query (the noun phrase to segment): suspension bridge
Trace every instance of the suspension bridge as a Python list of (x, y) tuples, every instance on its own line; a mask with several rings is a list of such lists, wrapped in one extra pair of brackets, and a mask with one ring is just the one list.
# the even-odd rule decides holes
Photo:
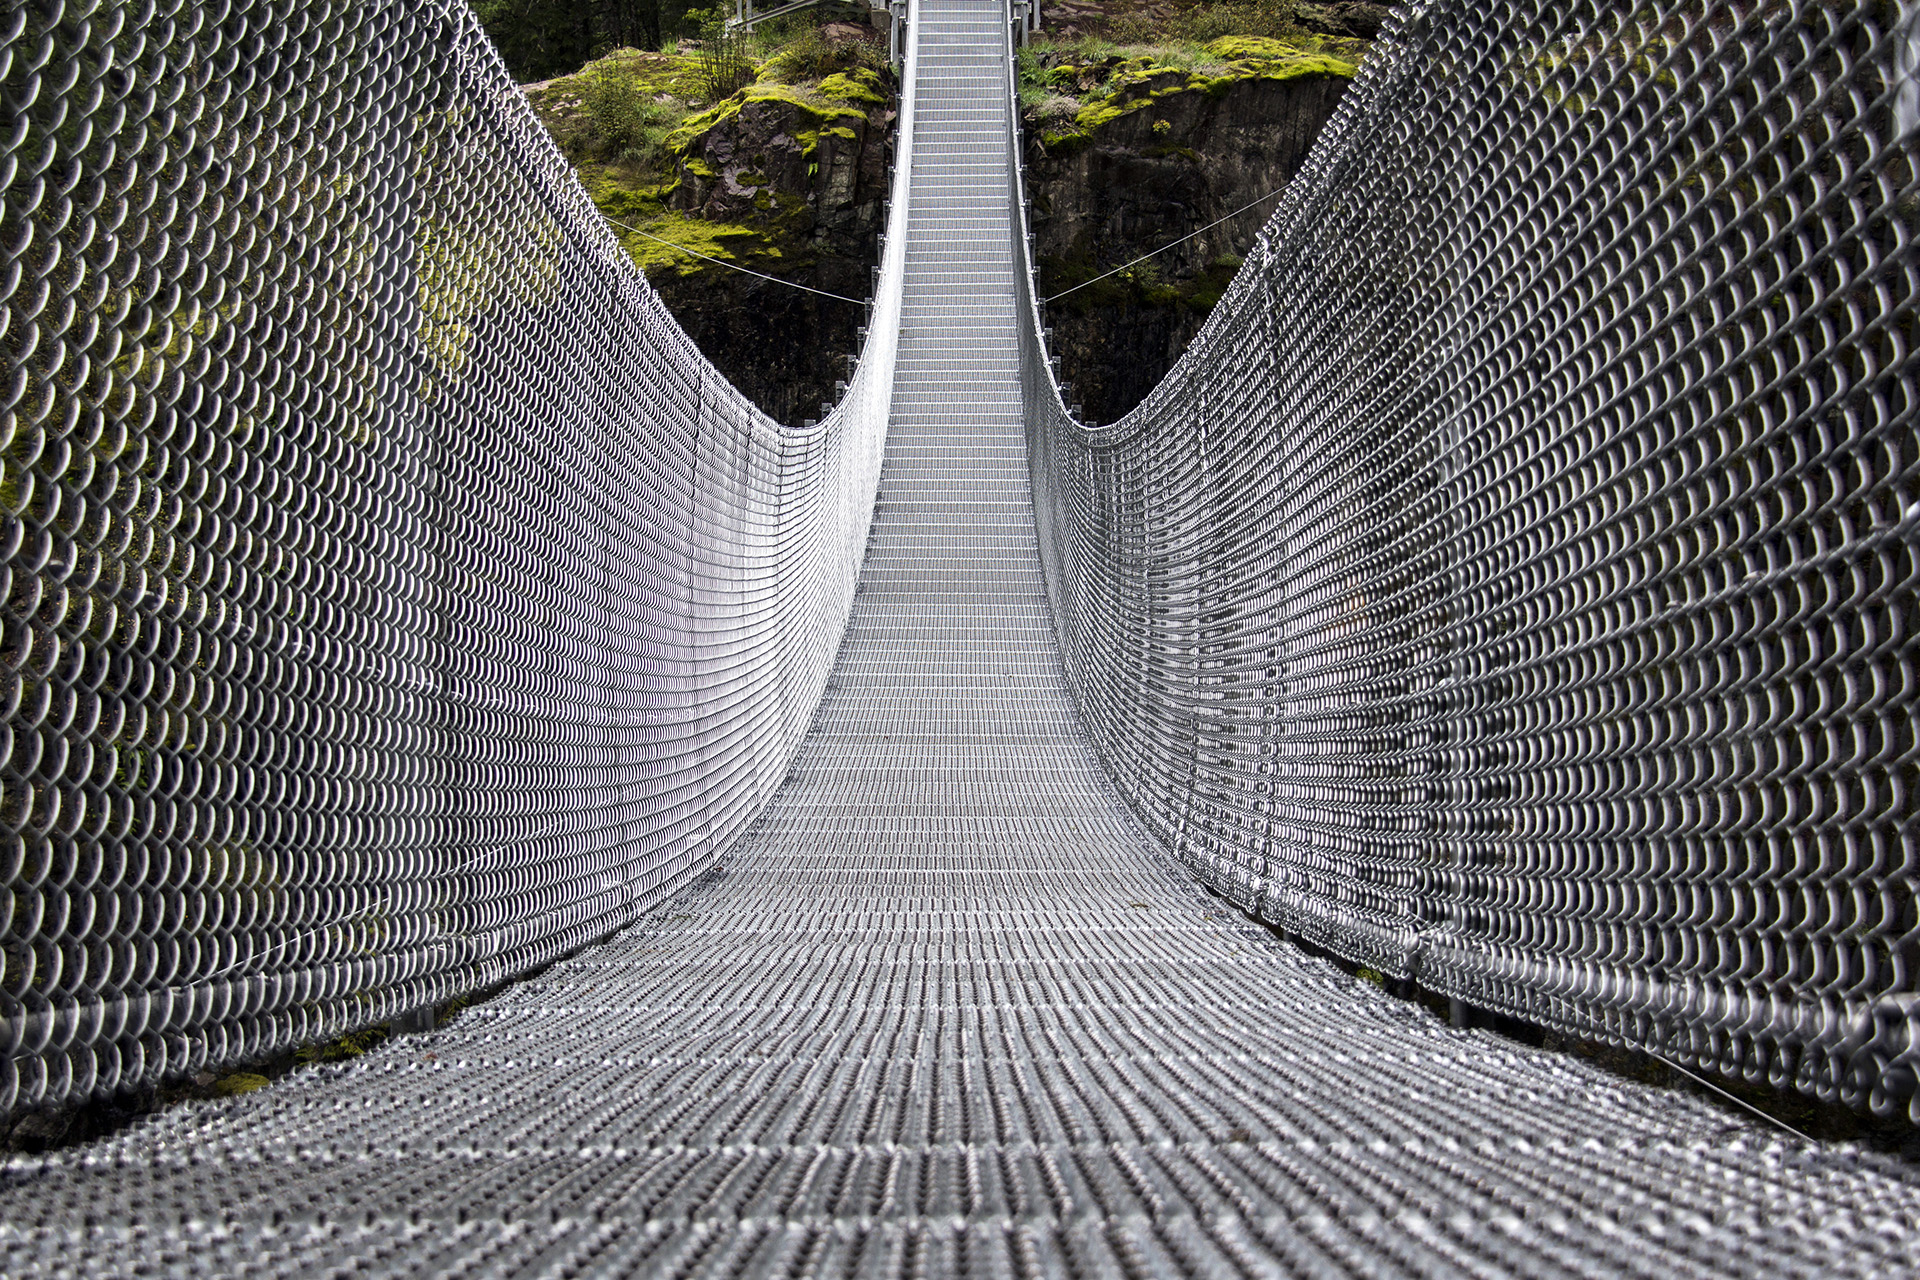
[(53, 3), (15, 8), (6, 26), (7, 680), (3, 1107), (16, 1114), (258, 1058), (531, 974), (449, 1025), (229, 1100), (177, 1107), (96, 1144), (9, 1159), (0, 1178), (0, 1270), (9, 1275), (1316, 1276), (1904, 1275), (1920, 1269), (1920, 1174), (1861, 1146), (1819, 1142), (1432, 1014), (1291, 944), (1296, 938), (1471, 1008), (1886, 1114), (1914, 1099), (1915, 171), (1920, 13), (1886, 4), (1417, 2), (1403, 8), (1191, 352), (1137, 412), (1107, 427), (1074, 421), (1049, 365), (1025, 225), (1009, 10), (998, 0), (915, 0), (907, 19), (897, 168), (869, 335), (844, 399), (818, 424), (771, 423), (702, 360), (630, 264), (458, 2)]

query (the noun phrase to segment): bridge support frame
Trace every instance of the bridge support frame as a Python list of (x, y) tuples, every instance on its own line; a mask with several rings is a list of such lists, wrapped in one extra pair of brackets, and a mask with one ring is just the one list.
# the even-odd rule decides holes
[(904, 59), (908, 0), (888, 0), (886, 7), (890, 19), (889, 36), (889, 52), (890, 62), (896, 71), (900, 69)]

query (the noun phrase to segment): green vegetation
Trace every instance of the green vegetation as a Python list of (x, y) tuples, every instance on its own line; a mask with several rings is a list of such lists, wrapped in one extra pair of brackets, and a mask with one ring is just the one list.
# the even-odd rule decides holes
[(776, 238), (761, 229), (739, 224), (720, 223), (661, 210), (646, 218), (642, 234), (622, 231), (621, 238), (638, 265), (651, 277), (667, 271), (682, 277), (705, 269), (702, 261), (681, 249), (718, 261), (739, 263), (766, 272), (783, 265), (784, 253)]
[(1101, 0), (1100, 10), (1077, 9), (1067, 21), (1071, 34), (1098, 34), (1124, 46), (1169, 41), (1199, 45), (1229, 35), (1298, 39), (1314, 35), (1372, 39), (1389, 14), (1390, 5), (1378, 0), (1192, 0)]
[[(728, 0), (718, 0), (709, 7), (696, 7), (697, 0), (499, 0), (474, 0), (474, 11), (499, 50), (510, 72), (522, 83), (540, 82), (573, 73), (586, 64), (621, 49), (676, 52), (681, 39), (704, 39), (734, 11)], [(811, 30), (825, 17), (864, 20), (866, 5), (843, 0), (799, 16), (801, 20), (776, 30), (776, 24), (762, 24), (761, 31), (771, 33), (780, 44), (800, 30)], [(765, 53), (768, 41), (758, 33), (740, 40), (740, 52), (749, 62)], [(705, 46), (715, 52), (724, 51), (724, 44)]]
[(691, 10), (686, 17), (699, 20), (701, 40), (696, 55), (696, 80), (704, 97), (711, 101), (720, 100), (752, 83), (756, 70), (750, 51), (752, 35), (727, 27), (724, 5), (710, 10)]
[[(805, 234), (812, 224), (807, 191), (778, 173), (781, 155), (759, 151), (734, 157), (731, 142), (756, 137), (796, 149), (809, 185), (818, 178), (823, 143), (858, 144), (870, 112), (890, 101), (891, 87), (884, 46), (877, 38), (829, 34), (809, 12), (764, 25), (750, 36), (726, 33), (708, 12), (692, 10), (687, 18), (704, 23), (704, 38), (667, 53), (622, 48), (530, 92), (529, 99), (638, 264), (651, 276), (687, 276), (710, 269), (701, 257), (773, 272), (807, 265)], [(710, 153), (707, 143), (718, 131), (730, 144)]]
[(332, 1041), (303, 1046), (293, 1052), (294, 1065), (307, 1065), (343, 1061), (361, 1056), (391, 1038), (389, 1028), (382, 1024), (342, 1036)]
[[(598, 147), (611, 158), (640, 168), (659, 169), (671, 161), (664, 141), (685, 119), (688, 107), (669, 90), (653, 82), (628, 58), (625, 64), (611, 60), (595, 64), (582, 78), (580, 105), (596, 132)], [(684, 79), (684, 71), (676, 67), (677, 78)]]
[(755, 33), (763, 59), (760, 79), (796, 84), (826, 81), (839, 73), (860, 70), (883, 73), (888, 69), (884, 41), (877, 36), (869, 41), (832, 40), (820, 22), (806, 19), (804, 15), (795, 15), (784, 25), (779, 22), (764, 24)]
[(697, 59), (682, 53), (648, 53), (624, 48), (529, 93), (530, 101), (569, 158), (577, 164), (619, 165), (647, 172), (659, 172), (671, 162), (664, 142), (701, 100)]
[(1232, 0), (1222, 3), (1199, 3), (1175, 11), (1170, 17), (1156, 21), (1141, 12), (1117, 14), (1106, 22), (1108, 37), (1121, 44), (1141, 44), (1167, 40), (1189, 44), (1202, 44), (1225, 35), (1245, 35), (1296, 38), (1308, 34), (1302, 23), (1302, 5), (1295, 0)]
[(215, 1092), (221, 1096), (236, 1096), (266, 1087), (271, 1083), (268, 1077), (256, 1073), (246, 1072), (236, 1072), (223, 1077), (216, 1081), (213, 1087)]
[[(775, 82), (762, 82), (750, 86), (696, 116), (688, 118), (666, 140), (667, 149), (677, 158), (687, 156), (713, 128), (737, 117), (749, 104), (771, 102), (791, 107), (798, 130), (793, 136), (805, 155), (812, 155), (822, 132), (834, 129), (837, 121), (864, 120), (867, 113), (847, 103), (847, 99), (827, 92), (825, 85), (797, 86)], [(836, 87), (872, 100), (880, 97), (866, 83), (835, 75)]]
[(1097, 130), (1121, 117), (1150, 107), (1173, 95), (1196, 92), (1218, 96), (1249, 80), (1285, 81), (1308, 75), (1353, 76), (1363, 42), (1305, 34), (1287, 39), (1239, 34), (1217, 37), (1202, 44), (1176, 40), (1124, 45), (1101, 38), (1038, 42), (1019, 53), (1019, 100), (1042, 146), (1050, 151), (1070, 150), (1086, 144)]
[[(1215, 103), (1247, 85), (1315, 77), (1352, 78), (1370, 42), (1326, 32), (1342, 28), (1317, 6), (1286, 0), (1255, 0), (1249, 3), (1204, 3), (1151, 11), (1114, 4), (1098, 15), (1079, 17), (1075, 35), (1038, 37), (1018, 54), (1018, 90), (1029, 143), (1038, 145), (1041, 172), (1106, 137), (1106, 143), (1148, 159), (1200, 166), (1205, 162), (1193, 148), (1194, 123), (1218, 118)], [(1113, 272), (1114, 261), (1159, 245), (1099, 245), (1078, 241), (1039, 258), (1041, 278), (1061, 311), (1082, 316), (1140, 307), (1204, 314), (1218, 304), (1241, 262), (1234, 254), (1217, 254), (1197, 267), (1191, 252), (1182, 260), (1153, 257)], [(1036, 191), (1037, 207), (1048, 208), (1045, 191)]]

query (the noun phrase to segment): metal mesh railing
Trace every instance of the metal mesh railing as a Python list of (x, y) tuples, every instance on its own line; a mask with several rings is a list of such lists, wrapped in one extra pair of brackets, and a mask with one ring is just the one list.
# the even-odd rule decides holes
[[(1113, 777), (1151, 830), (1236, 901), (1308, 939), (1479, 1006), (1884, 1108), (1914, 1094), (1914, 972), (1915, 219), (1920, 9), (1904, 3), (1502, 1), (1413, 5), (1380, 49), (1193, 352), (1135, 415), (1089, 431), (1061, 410), (1037, 325), (1022, 337), (1042, 543), (1070, 681)], [(0, 14), (5, 524), (0, 1111), (268, 1053), (488, 985), (629, 921), (713, 862), (778, 786), (827, 679), (867, 534), (899, 327), (902, 238), (890, 235), (869, 346), (843, 406), (819, 427), (787, 431), (759, 415), (700, 358), (613, 242), (458, 0), (35, 1)]]
[(1207, 328), (1167, 381), (1121, 423), (1083, 428), (1062, 410), (1036, 324), (1026, 336), (1024, 369), (1042, 541), (1070, 682), (1113, 777), (1149, 828), (1218, 889), (1268, 921), (1359, 962), (1487, 1009), (1885, 1110), (1912, 1094), (1919, 1050), (1915, 910), (1916, 455), (1916, 66), (1920, 7), (1873, 0), (1427, 0), (1402, 9)]
[(1643, 1087), (1570, 1054), (1534, 1051), (1443, 1023), (1271, 938), (1198, 891), (1129, 819), (1083, 732), (1060, 669), (1031, 504), (1018, 352), (1020, 264), (1003, 149), (1010, 124), (1009, 28), (1001, 0), (915, 0), (906, 62), (911, 172), (893, 222), (905, 259), (886, 466), (850, 623), (819, 711), (781, 789), (714, 879), (440, 1029), (237, 1096), (172, 1109), (90, 1145), (0, 1160), (0, 1271), (8, 1276), (781, 1277), (1182, 1277), (1776, 1277), (1804, 1280), (1920, 1275), (1920, 1183), (1888, 1155), (1770, 1132), (1678, 1091)]
[(460, 0), (34, 0), (1, 14), (4, 347), (5, 736), (0, 892), (0, 1109), (102, 1092), (323, 1037), (484, 986), (622, 925), (709, 865), (777, 788), (822, 691), (852, 598), (881, 456), (899, 302), (900, 251), (888, 249), (870, 345), (843, 405), (820, 426), (788, 431), (760, 414), (701, 358), (623, 254)]

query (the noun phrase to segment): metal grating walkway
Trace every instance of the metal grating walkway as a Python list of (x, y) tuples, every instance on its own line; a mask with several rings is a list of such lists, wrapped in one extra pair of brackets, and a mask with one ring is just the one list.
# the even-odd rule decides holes
[(625, 935), (469, 1012), (453, 1027), (247, 1097), (183, 1110), (96, 1148), (15, 1163), (0, 1214), (0, 1272), (13, 1276), (124, 1272), (144, 1258), (148, 1274), (641, 1274), (674, 1276), (1875, 1275), (1920, 1269), (1920, 1185), (1905, 1167), (1851, 1150), (1805, 1147), (1688, 1099), (1626, 1086), (1574, 1060), (1449, 1027), (1286, 948), (1200, 893), (1142, 839), (1099, 771), (1061, 682), (1035, 544), (1019, 400), (1006, 142), (1005, 33), (998, 4), (931, 0), (920, 7), (906, 293), (891, 435), (868, 555), (839, 666), (787, 785), (721, 872)]

